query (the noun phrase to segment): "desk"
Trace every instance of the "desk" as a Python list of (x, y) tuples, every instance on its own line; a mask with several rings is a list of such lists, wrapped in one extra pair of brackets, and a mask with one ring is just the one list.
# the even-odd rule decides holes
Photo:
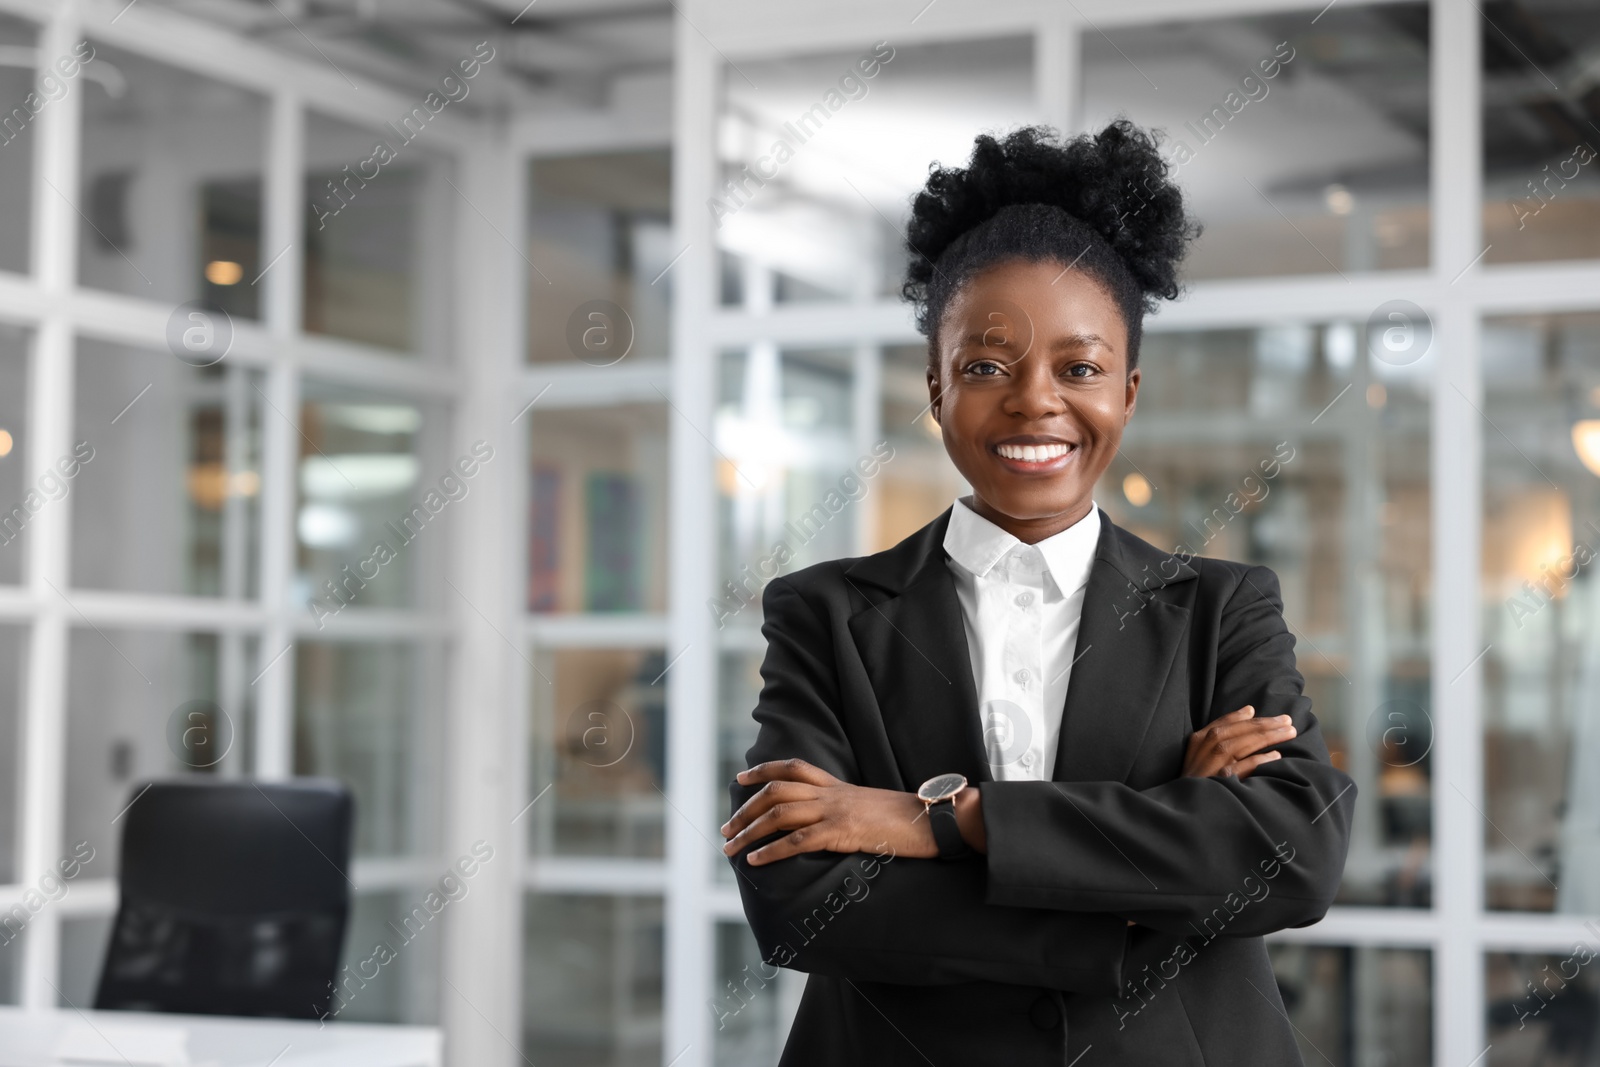
[(315, 1067), (442, 1067), (442, 1033), (434, 1028), (345, 1023), (168, 1014), (58, 1010), (28, 1012), (18, 1008), (0, 1007), (0, 1067), (49, 1067), (99, 1065), (146, 1067)]

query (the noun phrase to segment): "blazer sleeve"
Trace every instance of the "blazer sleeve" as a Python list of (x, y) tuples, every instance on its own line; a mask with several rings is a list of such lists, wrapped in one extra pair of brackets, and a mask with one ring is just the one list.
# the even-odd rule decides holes
[(1284, 623), (1278, 580), (1270, 569), (1258, 566), (1246, 571), (1222, 611), (1208, 721), (1250, 703), (1260, 716), (1291, 714), (1298, 736), (1278, 747), (1283, 757), (1259, 767), (1249, 778), (1180, 778), (1142, 791), (1117, 782), (985, 782), (982, 791), (991, 902), (1020, 907), (1115, 912), (1145, 926), (1178, 935), (1214, 929), (1237, 938), (1318, 922), (1333, 901), (1343, 872), (1355, 792), (1354, 783), (1332, 764), (1294, 660), (1294, 639)]
[[(801, 971), (865, 981), (931, 986), (988, 980), (1105, 995), (1116, 994), (1127, 940), (1126, 920), (1114, 916), (1070, 913), (1047, 906), (997, 907), (985, 901), (986, 879), (982, 859), (942, 860), (828, 852), (807, 853), (752, 867), (745, 851), (732, 858), (747, 919), (767, 962)], [(852, 784), (862, 782), (849, 738), (837, 712), (840, 706), (831, 634), (815, 610), (791, 584), (780, 578), (768, 584), (763, 595), (767, 649), (761, 670), (764, 682), (754, 716), (760, 727), (746, 764), (799, 757)], [(733, 811), (761, 787), (730, 785)], [(773, 833), (750, 847), (757, 847), (782, 835)]]

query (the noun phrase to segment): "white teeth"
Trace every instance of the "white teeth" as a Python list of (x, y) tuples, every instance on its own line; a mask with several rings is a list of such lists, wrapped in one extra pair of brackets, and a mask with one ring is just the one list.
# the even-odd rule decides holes
[(1061, 457), (1072, 451), (1072, 446), (1059, 443), (1041, 445), (1001, 445), (996, 448), (999, 454), (1005, 458), (1030, 462), (1041, 462)]

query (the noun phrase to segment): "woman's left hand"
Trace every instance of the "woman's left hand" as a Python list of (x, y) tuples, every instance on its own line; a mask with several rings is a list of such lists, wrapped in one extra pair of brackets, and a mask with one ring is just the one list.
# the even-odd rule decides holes
[(891, 851), (896, 856), (935, 858), (939, 851), (921, 801), (912, 793), (851, 785), (798, 758), (764, 763), (737, 774), (740, 785), (763, 784), (720, 829), (726, 839), (723, 852), (732, 857), (752, 843), (779, 831), (789, 832), (750, 853), (747, 859), (755, 866), (807, 852), (828, 851), (843, 853)]

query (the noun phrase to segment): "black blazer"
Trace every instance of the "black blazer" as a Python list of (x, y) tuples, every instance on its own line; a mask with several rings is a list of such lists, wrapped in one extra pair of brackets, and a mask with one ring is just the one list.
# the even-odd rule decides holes
[[(950, 509), (889, 551), (814, 565), (768, 583), (763, 596), (767, 649), (749, 764), (797, 756), (856, 784), (908, 791), (939, 772), (960, 772), (980, 788), (989, 853), (961, 861), (817, 852), (751, 868), (742, 851), (733, 861), (746, 914), (768, 967), (786, 966), (810, 975), (780, 1064), (808, 1067), (923, 1065), (1283, 1067), (1302, 1063), (1261, 935), (1319, 921), (1336, 893), (1347, 852), (1354, 783), (1332, 764), (1295, 664), (1276, 577), (1268, 568), (1195, 557), (1185, 563), (1112, 524), (1105, 514), (1086, 594), (1052, 782), (995, 782), (987, 765), (960, 606), (942, 545)], [(1299, 735), (1246, 779), (1180, 777), (1188, 737), (1202, 724), (1248, 703), (1261, 715), (1291, 714)], [(729, 788), (735, 809), (757, 789), (734, 783)]]

